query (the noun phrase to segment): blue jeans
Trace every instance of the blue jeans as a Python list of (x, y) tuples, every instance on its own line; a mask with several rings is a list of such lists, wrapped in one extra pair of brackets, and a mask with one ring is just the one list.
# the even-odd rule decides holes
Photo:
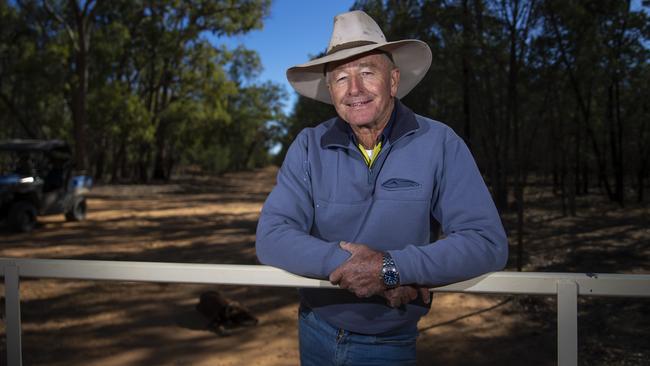
[(365, 335), (351, 332), (333, 327), (328, 323), (320, 319), (308, 308), (301, 306), (299, 313), (299, 338), (300, 358), (302, 366), (343, 366), (384, 365), (399, 366), (416, 365), (416, 347), (417, 331), (410, 332), (405, 334), (385, 335)]

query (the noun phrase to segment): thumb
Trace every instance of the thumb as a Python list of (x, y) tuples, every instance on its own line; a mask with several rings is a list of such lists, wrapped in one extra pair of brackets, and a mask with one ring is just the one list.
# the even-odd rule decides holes
[(342, 249), (351, 253), (353, 253), (355, 248), (354, 244), (346, 241), (341, 241), (339, 245)]
[(338, 285), (342, 277), (340, 267), (339, 267), (330, 274), (329, 279), (330, 283), (331, 283), (334, 285)]

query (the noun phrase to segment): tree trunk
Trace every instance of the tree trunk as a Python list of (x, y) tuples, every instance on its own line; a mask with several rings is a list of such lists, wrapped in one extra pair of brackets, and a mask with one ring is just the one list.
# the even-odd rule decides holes
[(567, 178), (566, 180), (567, 174), (567, 159), (566, 154), (563, 154), (561, 160), (562, 158), (561, 177), (561, 189), (562, 217), (566, 217), (568, 213), (567, 200)]
[(102, 149), (101, 147), (97, 153), (97, 156), (94, 165), (95, 166), (94, 173), (94, 177), (96, 181), (101, 181), (103, 178), (103, 174), (105, 169), (106, 157), (106, 150), (105, 145)]
[(567, 184), (568, 190), (568, 213), (571, 218), (577, 216), (576, 199), (576, 195), (575, 186), (576, 188), (575, 179), (575, 169), (568, 169), (568, 175), (567, 173), (568, 180)]
[(576, 196), (579, 196), (581, 191), (581, 172), (582, 160), (583, 154), (581, 146), (582, 140), (582, 133), (579, 122), (579, 118), (576, 118), (575, 125), (575, 133), (574, 156), (574, 163), (573, 167), (574, 173), (573, 172), (574, 180), (574, 185), (572, 188), (574, 191)]
[(169, 105), (169, 92), (171, 80), (169, 76), (170, 61), (165, 59), (160, 82), (160, 87), (156, 89), (154, 101), (154, 120), (157, 120), (155, 149), (154, 156), (153, 179), (167, 181), (169, 178), (169, 173), (165, 168), (168, 151), (167, 143), (168, 121), (160, 119), (161, 112)]
[(582, 169), (582, 194), (587, 195), (589, 194), (589, 165), (587, 161), (583, 160)]
[(122, 154), (124, 147), (124, 141), (119, 141), (119, 146), (113, 146), (112, 159), (112, 165), (110, 169), (110, 177), (111, 175), (110, 182), (115, 183), (119, 182), (119, 175), (123, 168)]
[(645, 177), (646, 173), (645, 169), (646, 168), (640, 167), (637, 172), (637, 202), (641, 204), (644, 200), (644, 191)]
[(74, 11), (75, 29), (77, 34), (74, 58), (75, 81), (72, 93), (72, 104), (71, 108), (72, 112), (74, 137), (75, 141), (75, 157), (76, 169), (80, 171), (86, 171), (88, 162), (86, 143), (86, 125), (87, 121), (86, 108), (86, 99), (88, 87), (88, 73), (87, 56), (90, 44), (90, 25), (92, 20), (88, 21), (93, 15), (95, 7), (91, 8), (93, 1), (87, 1), (82, 10), (76, 0), (69, 0), (69, 5)]
[(463, 104), (464, 132), (465, 142), (470, 150), (472, 149), (471, 136), (471, 119), (470, 96), (470, 67), (471, 31), (470, 12), (469, 14), (468, 0), (463, 0), (463, 41), (462, 64), (463, 81), (462, 84)]
[(149, 156), (150, 146), (146, 144), (141, 144), (140, 149), (138, 163), (138, 179), (140, 182), (147, 183), (149, 180), (149, 168), (150, 158)]
[(549, 13), (554, 35), (557, 42), (560, 58), (562, 62), (565, 66), (570, 80), (570, 85), (573, 90), (579, 109), (582, 115), (586, 131), (591, 143), (596, 159), (598, 170), (599, 182), (602, 183), (610, 199), (614, 200), (613, 194), (607, 178), (606, 169), (606, 163), (603, 155), (600, 150), (595, 134), (590, 124), (591, 104), (591, 96), (592, 90), (589, 84), (585, 90), (586, 95), (583, 95), (583, 90), (578, 79), (575, 74), (574, 69), (576, 65), (570, 62), (559, 30), (557, 18), (552, 10)]
[[(509, 125), (506, 118), (498, 114), (499, 110), (495, 96), (499, 92), (493, 86), (492, 79), (494, 78), (491, 69), (492, 65), (488, 63), (482, 63), (481, 66), (476, 68), (476, 72), (480, 74), (479, 78), (484, 84), (484, 93), (479, 97), (485, 97), (487, 103), (482, 108), (487, 120), (486, 123), (488, 129), (487, 138), (483, 137), (490, 162), (488, 168), (494, 200), (498, 209), (503, 211), (508, 209), (508, 174), (509, 150), (507, 146), (509, 142)], [(485, 34), (483, 26), (483, 16), (484, 8), (482, 0), (475, 0), (473, 3), (475, 8), (474, 12), (476, 17), (476, 30), (477, 40), (480, 46), (486, 53), (490, 52), (485, 40), (482, 35)]]
[(609, 131), (609, 137), (615, 186), (614, 193), (614, 199), (621, 207), (624, 206), (624, 169), (622, 155), (622, 126), (620, 114), (620, 109), (619, 84), (618, 80), (613, 80), (612, 84), (608, 87), (608, 116), (607, 116)]
[(165, 168), (165, 162), (167, 157), (164, 139), (160, 134), (157, 134), (156, 139), (156, 149), (154, 155), (154, 164), (152, 177), (154, 180), (158, 180), (167, 181), (169, 177), (167, 172)]
[(72, 112), (73, 126), (75, 145), (75, 157), (76, 169), (80, 171), (85, 171), (87, 167), (86, 138), (85, 128), (86, 122), (86, 111), (85, 106), (86, 92), (84, 86), (86, 82), (85, 73), (82, 69), (86, 68), (85, 56), (77, 55), (76, 62), (77, 73), (76, 74), (78, 85), (76, 85), (72, 95)]

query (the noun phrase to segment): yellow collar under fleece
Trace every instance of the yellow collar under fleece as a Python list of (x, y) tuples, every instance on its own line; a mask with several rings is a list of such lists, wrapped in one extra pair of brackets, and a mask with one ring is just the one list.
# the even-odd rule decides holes
[(368, 153), (362, 144), (358, 144), (358, 147), (361, 152), (368, 167), (371, 167), (377, 156), (381, 150), (381, 148), (382, 144), (380, 140), (374, 147), (372, 150), (371, 156), (370, 157)]

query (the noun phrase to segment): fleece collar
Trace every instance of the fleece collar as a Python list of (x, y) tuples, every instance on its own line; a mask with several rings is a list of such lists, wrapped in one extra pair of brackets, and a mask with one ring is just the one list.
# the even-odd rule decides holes
[[(386, 133), (383, 138), (387, 139), (389, 144), (393, 143), (403, 136), (410, 132), (418, 129), (418, 124), (414, 113), (399, 100), (395, 99), (394, 109), (389, 123), (382, 134)], [(349, 124), (339, 117), (336, 117), (335, 123), (325, 132), (321, 138), (321, 148), (340, 147), (349, 147), (352, 140), (351, 135), (353, 135)]]

